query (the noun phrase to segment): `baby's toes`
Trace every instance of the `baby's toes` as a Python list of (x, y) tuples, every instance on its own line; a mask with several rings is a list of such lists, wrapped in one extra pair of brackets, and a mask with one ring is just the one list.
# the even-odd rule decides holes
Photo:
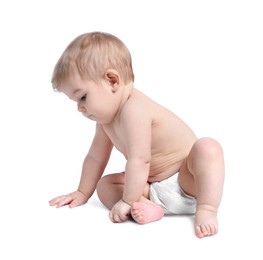
[(203, 238), (204, 236), (204, 234), (202, 230), (200, 225), (197, 225), (195, 228), (195, 232), (197, 237), (199, 238)]
[(197, 225), (196, 228), (196, 233), (197, 237), (202, 238), (206, 236), (209, 236), (214, 234), (214, 228), (213, 230), (212, 226), (208, 225), (200, 224), (202, 225)]

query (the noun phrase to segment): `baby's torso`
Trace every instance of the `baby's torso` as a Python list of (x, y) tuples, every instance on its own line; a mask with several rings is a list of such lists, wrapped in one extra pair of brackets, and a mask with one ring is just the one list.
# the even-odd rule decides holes
[[(188, 154), (193, 144), (197, 138), (191, 129), (179, 118), (173, 113), (150, 99), (146, 96), (134, 89), (134, 99), (141, 99), (141, 102), (147, 102), (147, 111), (149, 111), (149, 117), (151, 117), (151, 163), (148, 181), (153, 182), (162, 180), (170, 176), (179, 171), (182, 163)], [(119, 123), (117, 119), (116, 122), (111, 125), (103, 128), (111, 140), (113, 144), (126, 158), (128, 161), (126, 144), (124, 135), (125, 136), (118, 125)]]

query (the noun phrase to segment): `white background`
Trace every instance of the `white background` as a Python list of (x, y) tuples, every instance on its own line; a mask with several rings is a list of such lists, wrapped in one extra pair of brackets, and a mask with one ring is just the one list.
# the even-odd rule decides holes
[[(71, 1), (9, 1), (0, 2), (0, 123), (0, 196), (1, 200), (0, 233), (1, 242), (0, 259), (161, 259), (165, 256), (170, 259), (223, 259), (228, 258), (263, 259), (261, 236), (262, 232), (262, 135), (263, 129), (262, 122), (263, 50), (263, 9), (260, 1), (170, 1), (166, 0), (158, 1), (77, 0)], [(114, 34), (124, 41), (132, 53), (135, 76), (135, 86), (158, 102), (174, 111), (200, 136), (210, 136), (216, 138), (224, 147), (226, 164), (226, 178), (224, 195), (219, 214), (220, 230), (217, 236), (201, 240), (194, 237), (192, 218), (184, 216), (170, 216), (149, 225), (138, 225), (132, 222), (113, 224), (108, 218), (108, 212), (100, 203), (95, 193), (88, 204), (72, 210), (67, 208), (57, 209), (49, 207), (48, 200), (55, 196), (70, 192), (77, 188), (83, 159), (89, 147), (94, 131), (94, 123), (87, 120), (77, 112), (76, 105), (61, 94), (53, 92), (50, 80), (55, 63), (67, 45), (78, 35), (90, 31), (104, 31)], [(115, 150), (105, 173), (122, 171), (125, 161)]]

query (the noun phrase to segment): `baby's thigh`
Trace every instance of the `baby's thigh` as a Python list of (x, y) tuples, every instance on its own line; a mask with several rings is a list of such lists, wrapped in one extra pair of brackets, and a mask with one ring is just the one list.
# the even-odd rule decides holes
[(187, 166), (187, 160), (186, 158), (180, 169), (178, 179), (179, 183), (181, 187), (185, 193), (194, 197), (196, 197), (196, 191), (194, 179), (193, 175), (192, 175)]

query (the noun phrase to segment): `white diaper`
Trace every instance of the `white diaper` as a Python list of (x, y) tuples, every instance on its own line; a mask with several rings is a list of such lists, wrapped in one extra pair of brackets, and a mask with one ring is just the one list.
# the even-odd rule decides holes
[(180, 186), (178, 180), (178, 173), (163, 181), (151, 183), (150, 188), (150, 200), (164, 208), (165, 214), (195, 214), (196, 208), (196, 200), (195, 198), (184, 193), (184, 192)]

